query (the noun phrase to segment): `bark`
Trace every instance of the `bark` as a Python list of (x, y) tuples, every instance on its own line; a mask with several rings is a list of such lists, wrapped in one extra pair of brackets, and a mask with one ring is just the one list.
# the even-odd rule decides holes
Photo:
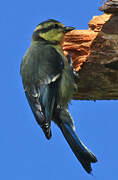
[(111, 14), (116, 13), (118, 13), (118, 0), (108, 0), (103, 4), (104, 5), (100, 7), (99, 10), (104, 11), (106, 13), (113, 13)]
[(116, 13), (114, 14), (105, 14), (98, 16), (93, 17), (93, 18), (89, 23), (89, 29), (87, 30), (74, 30), (69, 33), (66, 34), (64, 43), (63, 44), (63, 48), (66, 56), (69, 52), (69, 54), (71, 54), (73, 60), (73, 64), (75, 69), (78, 73), (80, 78), (76, 78), (76, 81), (78, 88), (77, 92), (75, 92), (73, 99), (84, 100), (109, 100), (118, 99), (118, 14)]

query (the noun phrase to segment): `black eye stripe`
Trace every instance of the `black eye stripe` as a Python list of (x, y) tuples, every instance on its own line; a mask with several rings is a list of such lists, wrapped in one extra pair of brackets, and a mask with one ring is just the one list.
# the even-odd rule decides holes
[(54, 24), (54, 28), (56, 29), (60, 28), (58, 24)]
[(40, 33), (45, 33), (53, 29), (63, 29), (63, 27), (58, 25), (59, 24), (55, 24), (51, 25), (46, 28), (45, 28), (38, 30)]

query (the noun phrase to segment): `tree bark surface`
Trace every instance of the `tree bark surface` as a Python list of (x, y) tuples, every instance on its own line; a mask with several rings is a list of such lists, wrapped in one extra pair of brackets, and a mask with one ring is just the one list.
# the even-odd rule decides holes
[(75, 69), (79, 75), (79, 78), (76, 78), (76, 81), (78, 89), (75, 93), (73, 99), (84, 100), (109, 100), (118, 99), (118, 15), (117, 13), (115, 14), (105, 14), (98, 16), (94, 16), (92, 20), (89, 23), (89, 29), (87, 30), (74, 30), (70, 32), (65, 35), (65, 40), (63, 44), (63, 48), (65, 55), (70, 54), (71, 54), (73, 60), (73, 64)]

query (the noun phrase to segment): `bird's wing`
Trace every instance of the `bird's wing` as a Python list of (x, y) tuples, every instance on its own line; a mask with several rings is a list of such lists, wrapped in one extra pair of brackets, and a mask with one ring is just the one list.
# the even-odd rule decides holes
[[(24, 58), (21, 68), (22, 68), (21, 73), (21, 74), (23, 78), (23, 73), (25, 73), (24, 83), (25, 92), (29, 103), (36, 119), (38, 123), (44, 131), (45, 135), (49, 140), (51, 136), (51, 130), (50, 128), (51, 120), (54, 109), (55, 102), (57, 98), (58, 90), (58, 82), (64, 67), (64, 63), (60, 54), (52, 47), (48, 46), (49, 47), (45, 47), (40, 49), (34, 53), (32, 49), (30, 52), (28, 57), (28, 53), (26, 57), (30, 58), (25, 60)], [(26, 73), (26, 68), (30, 69), (31, 70)], [(25, 78), (26, 79), (30, 82), (25, 82)], [(28, 63), (26, 62), (29, 61)]]

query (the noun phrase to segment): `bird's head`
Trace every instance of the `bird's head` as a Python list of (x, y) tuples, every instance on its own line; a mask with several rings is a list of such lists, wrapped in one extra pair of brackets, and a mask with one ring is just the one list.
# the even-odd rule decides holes
[(63, 40), (64, 34), (70, 31), (74, 30), (74, 28), (73, 27), (69, 27), (65, 26), (61, 23), (58, 21), (51, 19), (48, 20), (43, 22), (38, 25), (34, 31), (32, 38), (33, 40), (37, 41), (44, 40), (51, 43), (55, 43), (60, 44)]

